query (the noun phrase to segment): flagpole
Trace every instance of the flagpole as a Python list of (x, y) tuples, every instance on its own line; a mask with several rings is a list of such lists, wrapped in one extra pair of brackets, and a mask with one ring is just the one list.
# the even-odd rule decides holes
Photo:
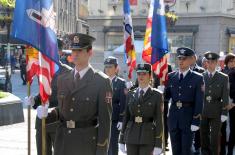
[[(31, 155), (31, 105), (29, 105), (27, 106), (28, 118), (28, 155)], [(29, 81), (27, 81), (27, 94), (29, 98), (31, 91), (30, 87), (31, 89)]]
[[(46, 155), (46, 128), (45, 127), (46, 123), (46, 119), (44, 116), (42, 119), (42, 155)], [(43, 106), (45, 106), (44, 104)]]
[[(163, 128), (161, 129), (163, 129), (162, 133), (163, 133), (162, 139), (163, 143), (163, 155), (166, 155), (165, 146), (166, 148), (165, 141), (165, 127), (164, 114), (164, 104), (165, 104), (163, 99), (163, 105), (161, 106), (163, 106), (162, 110), (163, 108), (162, 113), (162, 120)], [(160, 85), (163, 85), (163, 82), (161, 78), (160, 79)]]

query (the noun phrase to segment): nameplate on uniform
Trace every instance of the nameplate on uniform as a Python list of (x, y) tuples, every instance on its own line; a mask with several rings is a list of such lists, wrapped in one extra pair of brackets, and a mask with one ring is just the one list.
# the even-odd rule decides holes
[(207, 96), (206, 99), (209, 103), (212, 99), (212, 97), (211, 96)]
[(66, 121), (67, 128), (75, 128), (75, 121), (69, 120), (71, 121)]
[(176, 106), (179, 108), (183, 107), (182, 106), (182, 102), (181, 101), (177, 101), (179, 102), (176, 102)]
[(138, 123), (142, 123), (143, 121), (142, 117), (138, 116), (136, 117), (135, 118), (135, 122)]

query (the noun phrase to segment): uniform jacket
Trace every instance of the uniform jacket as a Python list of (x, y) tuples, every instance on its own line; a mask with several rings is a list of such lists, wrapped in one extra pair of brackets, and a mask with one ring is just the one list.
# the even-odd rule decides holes
[(122, 120), (124, 113), (125, 106), (126, 100), (126, 95), (125, 93), (126, 89), (125, 80), (119, 77), (115, 77), (112, 81), (113, 89), (112, 108), (113, 106), (112, 119), (113, 121), (122, 122)]
[(55, 155), (106, 155), (107, 153), (110, 136), (111, 115), (112, 111), (112, 93), (111, 82), (107, 76), (101, 72), (96, 71), (91, 67), (86, 73), (83, 78), (79, 80), (74, 83), (74, 69), (68, 73), (58, 77), (58, 84), (57, 82), (58, 89), (57, 93), (59, 105), (57, 110), (58, 118), (62, 121), (68, 121), (70, 120), (83, 122), (95, 120), (99, 120), (97, 126), (93, 126), (85, 128), (73, 128), (75, 129), (66, 128), (62, 122), (58, 128), (57, 128), (55, 144)]
[(211, 78), (210, 79), (207, 72), (203, 73), (203, 75), (205, 82), (205, 94), (204, 99), (203, 116), (210, 118), (216, 118), (220, 117), (221, 114), (227, 114), (227, 110), (223, 110), (228, 103), (229, 93), (229, 89), (228, 76), (221, 72), (216, 71), (213, 77)]
[[(142, 103), (138, 98), (138, 89), (135, 90), (128, 93), (127, 99), (127, 103), (125, 111), (125, 113), (123, 121), (123, 128), (122, 128), (119, 142), (121, 143), (132, 144), (143, 144), (154, 145), (161, 148), (162, 146), (162, 130), (163, 126), (162, 117), (162, 111), (163, 97), (161, 93), (156, 89), (150, 87), (146, 92), (144, 95)], [(131, 118), (137, 117), (135, 116), (140, 116), (144, 118), (153, 118), (153, 122), (151, 122), (135, 123)]]
[[(169, 111), (169, 124), (170, 128), (174, 128), (178, 126), (181, 128), (183, 128), (186, 126), (194, 125), (199, 126), (200, 121), (199, 116), (202, 112), (203, 100), (204, 91), (203, 93), (204, 83), (204, 81), (202, 75), (196, 72), (189, 70), (188, 72), (181, 82), (179, 80), (179, 71), (176, 71), (169, 74), (169, 79), (167, 85), (166, 84), (165, 95), (166, 99), (172, 99), (172, 104)], [(178, 101), (192, 103), (192, 106), (188, 107), (183, 107), (180, 109), (174, 104)], [(186, 124), (188, 123), (188, 122), (192, 124)]]

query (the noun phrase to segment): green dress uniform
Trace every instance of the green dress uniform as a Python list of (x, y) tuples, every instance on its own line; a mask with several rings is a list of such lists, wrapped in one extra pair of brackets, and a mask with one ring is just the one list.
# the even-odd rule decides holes
[(129, 92), (127, 96), (127, 101), (125, 110), (125, 114), (123, 120), (123, 125), (120, 136), (119, 143), (126, 144), (127, 148), (127, 155), (147, 155), (151, 153), (155, 147), (162, 148), (162, 137), (163, 125), (162, 118), (163, 108), (162, 110), (163, 104), (163, 96), (161, 92), (155, 88), (149, 87), (141, 98), (140, 95), (141, 89), (139, 88)]
[[(211, 78), (210, 76), (211, 76), (209, 72), (204, 72), (203, 75), (205, 82), (205, 89), (204, 104), (202, 113), (201, 124), (201, 139), (202, 155), (218, 155), (219, 139), (220, 132), (221, 126), (221, 115), (227, 115), (226, 105), (228, 104), (229, 98), (229, 89), (228, 76), (221, 72), (217, 71), (216, 70), (214, 74)], [(211, 52), (209, 52), (205, 54), (205, 56), (208, 60), (218, 59), (220, 57), (216, 54)]]
[[(90, 66), (84, 76), (79, 79), (75, 79), (75, 69), (68, 73), (58, 77), (58, 90), (57, 94), (59, 104), (57, 109), (53, 111), (52, 115), (56, 116), (60, 122), (56, 132), (55, 145), (55, 155), (107, 155), (109, 145), (110, 133), (111, 122), (112, 108), (112, 92), (111, 83), (108, 77), (104, 73), (97, 71)], [(79, 40), (82, 42), (75, 42), (77, 47), (81, 46), (85, 47), (87, 46), (85, 41), (89, 41), (90, 36), (81, 34), (73, 34), (74, 38), (74, 42)]]

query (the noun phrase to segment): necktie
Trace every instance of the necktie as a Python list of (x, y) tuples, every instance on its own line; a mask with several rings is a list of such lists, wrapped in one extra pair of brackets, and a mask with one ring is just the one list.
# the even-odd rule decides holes
[(212, 73), (209, 73), (209, 78), (212, 78)]
[(80, 79), (80, 75), (79, 72), (77, 72), (74, 78), (75, 85)]
[(180, 80), (179, 78), (180, 82), (183, 80), (183, 73), (180, 73)]
[(142, 89), (141, 89), (139, 94), (139, 98), (142, 99), (143, 99), (144, 94), (144, 90)]

